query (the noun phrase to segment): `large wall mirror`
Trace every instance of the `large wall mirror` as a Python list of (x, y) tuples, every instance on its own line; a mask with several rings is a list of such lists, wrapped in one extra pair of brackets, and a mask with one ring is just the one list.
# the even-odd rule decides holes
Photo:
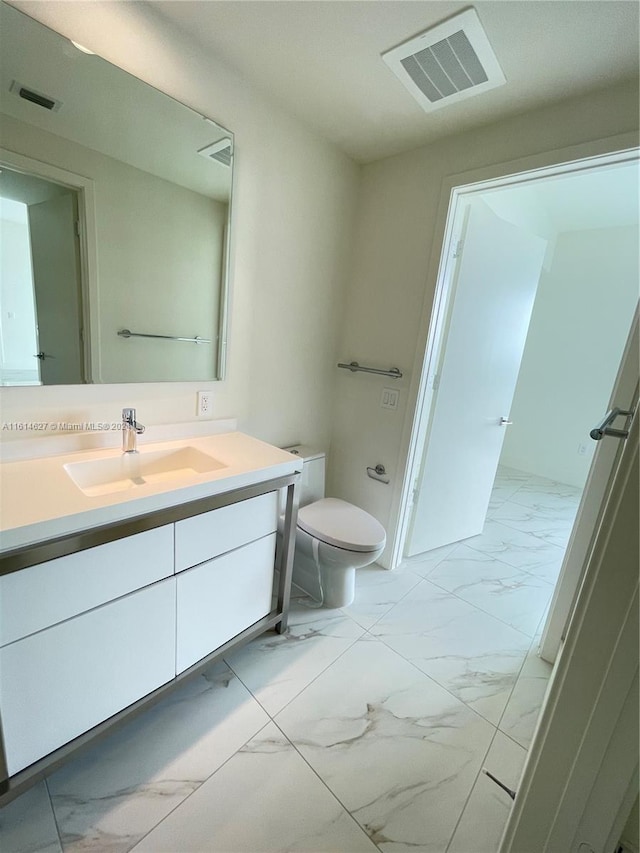
[(69, 41), (8, 5), (0, 2), (0, 235), (1, 239), (0, 298), (0, 385), (19, 385), (209, 380), (222, 378), (224, 372), (233, 154), (232, 133), (95, 55), (85, 53)]

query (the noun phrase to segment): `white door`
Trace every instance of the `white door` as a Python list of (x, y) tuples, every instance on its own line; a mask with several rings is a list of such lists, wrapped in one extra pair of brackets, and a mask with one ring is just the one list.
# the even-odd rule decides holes
[(74, 384), (83, 382), (83, 359), (81, 337), (82, 319), (78, 245), (76, 227), (77, 216), (75, 194), (67, 193), (37, 204), (30, 205), (28, 210), (40, 358), (40, 376), (43, 384)]
[(409, 556), (479, 534), (483, 527), (506, 428), (502, 421), (508, 419), (546, 247), (546, 240), (501, 219), (482, 201), (473, 201), (469, 209), (444, 352), (441, 362), (420, 473), (414, 498), (414, 508), (407, 550)]

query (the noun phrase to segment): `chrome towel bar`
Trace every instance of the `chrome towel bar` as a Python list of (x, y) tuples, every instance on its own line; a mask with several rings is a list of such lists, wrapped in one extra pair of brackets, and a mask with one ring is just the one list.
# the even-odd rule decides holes
[(198, 336), (192, 337), (182, 337), (176, 336), (141, 333), (133, 332), (128, 329), (122, 329), (117, 332), (118, 336), (125, 338), (135, 337), (148, 338), (176, 341), (190, 342), (198, 344), (212, 343), (212, 339), (206, 339)]
[(393, 367), (388, 370), (384, 370), (368, 367), (360, 366), (358, 362), (353, 361), (348, 364), (344, 363), (337, 363), (339, 368), (347, 369), (353, 372), (363, 372), (388, 376), (395, 378), (402, 378), (402, 372), (397, 368)]

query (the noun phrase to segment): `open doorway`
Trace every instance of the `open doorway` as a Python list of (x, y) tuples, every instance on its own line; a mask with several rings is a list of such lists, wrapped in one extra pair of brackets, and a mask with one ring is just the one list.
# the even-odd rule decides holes
[(82, 249), (80, 239), (80, 191), (66, 184), (11, 168), (3, 163), (0, 173), (0, 215), (2, 246), (0, 276), (0, 385), (26, 385), (74, 384), (85, 381), (87, 375), (83, 343), (86, 310), (82, 274)]
[[(487, 516), (492, 486), (499, 466), (582, 489), (585, 484), (594, 449), (587, 430), (606, 406), (631, 323), (637, 297), (638, 263), (638, 162), (626, 161), (582, 169), (569, 175), (528, 178), (508, 187), (464, 187), (452, 204), (449, 252), (444, 250), (443, 286), (448, 290), (446, 303), (432, 332), (427, 386), (417, 413), (422, 433), (414, 473), (413, 509), (405, 541), (405, 556), (412, 556), (480, 534)], [(503, 487), (494, 498), (509, 497)]]
[[(420, 445), (406, 498), (405, 550), (406, 563), (431, 583), (487, 613), (530, 638), (531, 652), (519, 673), (506, 669), (500, 673), (511, 694), (499, 727), (525, 748), (529, 745), (550, 668), (536, 657), (545, 617), (563, 561), (595, 447), (588, 434), (606, 411), (638, 299), (638, 159), (635, 151), (544, 172), (459, 188), (453, 192), (438, 284), (438, 315), (431, 328), (415, 429)], [(496, 285), (491, 264), (508, 257), (508, 281), (514, 262), (512, 249), (521, 242), (526, 258), (524, 280), (505, 298), (505, 288), (494, 293), (496, 312), (488, 311), (484, 294)], [(475, 335), (484, 337), (485, 353), (479, 357)], [(460, 307), (457, 298), (471, 292), (471, 299)], [(478, 391), (488, 374), (490, 391)], [(518, 696), (518, 684), (532, 695)], [(471, 330), (454, 328), (463, 320)], [(445, 384), (452, 376), (455, 393)], [(509, 371), (499, 361), (509, 357)], [(458, 352), (448, 351), (457, 338)], [(448, 404), (439, 413), (438, 401)], [(496, 673), (485, 673), (487, 683)]]

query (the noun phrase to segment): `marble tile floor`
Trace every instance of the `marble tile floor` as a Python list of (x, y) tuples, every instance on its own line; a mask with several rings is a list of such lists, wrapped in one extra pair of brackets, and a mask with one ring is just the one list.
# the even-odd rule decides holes
[(122, 729), (78, 757), (0, 811), (0, 849), (5, 853), (144, 853), (312, 851), (319, 853), (495, 853), (512, 800), (481, 772), (485, 766), (512, 788), (517, 785), (552, 668), (536, 655), (540, 632), (580, 497), (579, 490), (503, 468), (496, 479), (489, 517), (482, 535), (408, 560), (392, 573), (375, 566), (359, 571), (355, 604), (338, 610), (315, 609), (302, 594), (293, 601), (289, 634), (263, 636), (198, 677)]

